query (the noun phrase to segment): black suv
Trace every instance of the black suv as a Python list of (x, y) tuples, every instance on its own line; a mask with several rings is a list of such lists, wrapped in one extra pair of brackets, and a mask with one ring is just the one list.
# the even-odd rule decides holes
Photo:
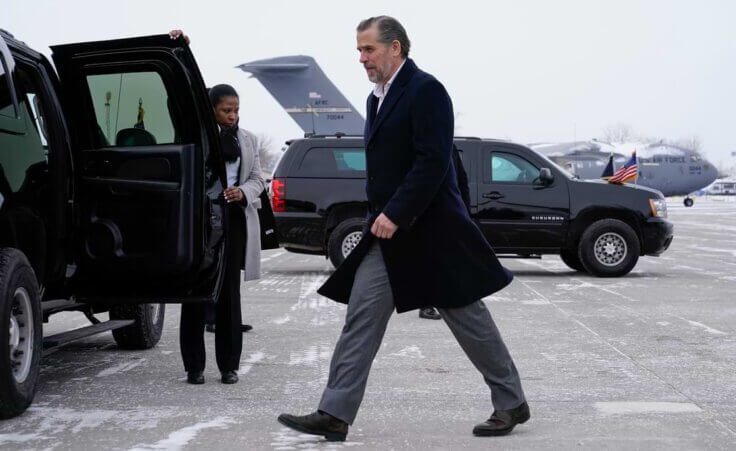
[[(9, 418), (26, 410), (36, 390), (41, 352), (89, 334), (110, 330), (120, 347), (143, 349), (153, 347), (161, 337), (165, 303), (213, 302), (219, 289), (225, 233), (222, 192), (226, 176), (211, 106), (196, 62), (183, 40), (172, 40), (165, 35), (51, 47), (57, 72), (44, 56), (0, 30), (0, 330), (6, 332), (0, 339), (0, 418)], [(93, 324), (85, 328), (46, 337), (42, 336), (42, 322), (56, 312), (70, 310), (83, 311)], [(93, 315), (109, 311), (110, 321), (101, 322)]]
[[(666, 204), (663, 195), (658, 191), (634, 185), (615, 185), (600, 181), (581, 181), (542, 155), (522, 145), (505, 141), (474, 138), (456, 138), (455, 143), (467, 174), (471, 215), (499, 256), (536, 257), (546, 254), (558, 254), (570, 268), (600, 276), (623, 276), (634, 267), (640, 255), (658, 255), (667, 249), (673, 237), (673, 226), (667, 219)], [(275, 170), (271, 186), (273, 207), (281, 243), (289, 251), (326, 255), (337, 267), (361, 238), (368, 209), (365, 190), (365, 156), (362, 136), (310, 136), (290, 141)]]

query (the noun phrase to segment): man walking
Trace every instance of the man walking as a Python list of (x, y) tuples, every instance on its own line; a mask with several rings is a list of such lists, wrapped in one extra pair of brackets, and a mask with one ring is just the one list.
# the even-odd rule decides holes
[(440, 81), (420, 70), (409, 57), (410, 41), (402, 25), (395, 18), (380, 16), (362, 21), (357, 28), (357, 47), (369, 80), (376, 85), (367, 102), (368, 117), (364, 133), (367, 169), (367, 194), (372, 214), (361, 241), (318, 292), (325, 296), (348, 305), (344, 327), (333, 354), (328, 382), (317, 411), (305, 416), (279, 415), (279, 422), (300, 432), (324, 436), (329, 440), (345, 440), (349, 424), (353, 423), (364, 394), (369, 371), (394, 309), (399, 313), (431, 305), (437, 308), (464, 351), (483, 376), (490, 389), (494, 411), (490, 418), (473, 429), (474, 435), (503, 435), (529, 419), (529, 411), (514, 363), (485, 305), (480, 299), (505, 287), (514, 277), (498, 261), (489, 245), (470, 218), (458, 188), (455, 165), (452, 161), (454, 124), (451, 100)]

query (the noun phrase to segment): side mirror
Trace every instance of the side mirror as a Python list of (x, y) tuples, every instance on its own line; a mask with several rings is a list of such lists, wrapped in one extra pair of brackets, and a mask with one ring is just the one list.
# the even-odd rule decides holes
[(539, 179), (540, 183), (544, 186), (547, 186), (551, 184), (554, 180), (554, 178), (550, 169), (548, 168), (541, 168), (540, 171), (539, 175)]

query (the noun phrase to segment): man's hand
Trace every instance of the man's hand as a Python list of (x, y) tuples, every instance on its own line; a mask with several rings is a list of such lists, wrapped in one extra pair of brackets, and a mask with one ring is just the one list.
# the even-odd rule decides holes
[(171, 39), (176, 39), (180, 37), (182, 37), (186, 43), (186, 44), (190, 45), (190, 40), (188, 36), (184, 34), (183, 30), (178, 29), (172, 30), (168, 33)]
[(224, 197), (227, 203), (238, 202), (242, 202), (245, 198), (243, 191), (237, 187), (229, 187), (224, 190)]
[(386, 239), (390, 239), (394, 234), (399, 227), (391, 221), (387, 216), (382, 213), (377, 217), (371, 228), (371, 233), (379, 238)]

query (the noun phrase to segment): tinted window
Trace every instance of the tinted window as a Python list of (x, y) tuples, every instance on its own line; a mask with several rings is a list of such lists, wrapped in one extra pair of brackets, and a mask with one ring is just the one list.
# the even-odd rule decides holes
[(360, 148), (313, 148), (308, 150), (301, 163), (297, 172), (297, 176), (310, 177), (356, 178), (360, 178), (365, 177), (366, 162), (364, 149)]
[(45, 118), (42, 111), (40, 99), (35, 92), (27, 92), (26, 94), (27, 100), (35, 127), (39, 134), (39, 138), (43, 146), (47, 148), (48, 140)]
[(493, 152), (491, 163), (491, 178), (493, 182), (510, 182), (531, 184), (535, 179), (539, 177), (539, 170), (532, 164), (526, 160), (513, 154)]
[(139, 72), (92, 75), (86, 77), (97, 122), (98, 131), (111, 146), (142, 146), (175, 143), (175, 131), (169, 107), (168, 94), (159, 73), (152, 72)]
[(17, 90), (19, 105), (16, 132), (8, 134), (0, 133), (0, 191), (6, 199), (10, 193), (34, 188), (33, 183), (26, 183), (31, 176), (38, 176), (37, 168), (42, 168), (46, 163), (46, 152), (39, 131), (36, 127), (36, 118), (28, 92), (31, 88), (31, 79), (22, 66), (17, 66), (15, 83)]
[(5, 61), (2, 54), (0, 54), (0, 115), (11, 117), (16, 117), (16, 111), (10, 89), (8, 80), (9, 74), (6, 68)]

